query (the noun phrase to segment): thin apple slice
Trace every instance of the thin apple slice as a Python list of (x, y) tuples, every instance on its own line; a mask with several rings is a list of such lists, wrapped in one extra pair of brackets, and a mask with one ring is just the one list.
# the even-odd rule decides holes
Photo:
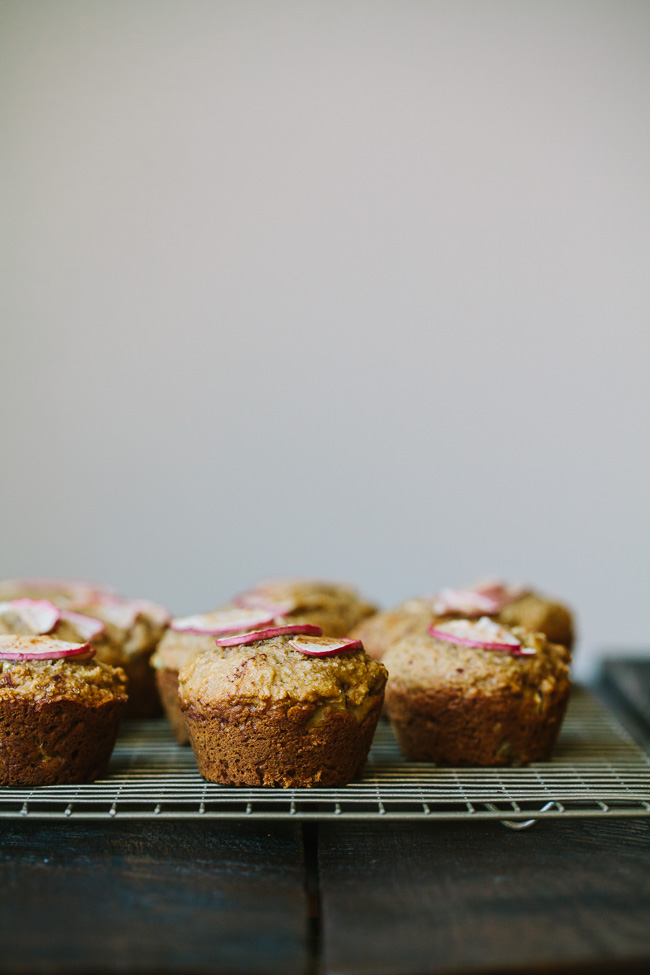
[(173, 619), (170, 626), (170, 630), (196, 634), (219, 635), (232, 634), (247, 630), (257, 630), (262, 627), (273, 622), (276, 618), (276, 614), (267, 610), (239, 607), (229, 610), (220, 610), (208, 613)]
[(440, 616), (455, 613), (459, 613), (469, 617), (495, 613), (499, 611), (499, 602), (489, 593), (478, 592), (472, 588), (462, 589), (443, 588), (433, 600), (433, 611)]
[(536, 652), (533, 648), (524, 647), (518, 639), (506, 628), (496, 623), (488, 617), (482, 617), (477, 622), (463, 619), (433, 624), (428, 627), (429, 634), (438, 639), (451, 643), (491, 651), (506, 652), (516, 656), (530, 655)]
[(319, 657), (336, 655), (345, 652), (363, 649), (363, 645), (361, 640), (340, 639), (322, 636), (320, 637), (309, 637), (290, 641), (289, 645), (304, 654)]
[(481, 581), (466, 588), (443, 588), (433, 600), (433, 609), (436, 614), (443, 615), (458, 613), (468, 617), (477, 617), (484, 614), (495, 615), (499, 613), (507, 606), (526, 595), (530, 590), (524, 586), (505, 583), (497, 580), (488, 579)]
[(525, 586), (518, 584), (507, 583), (501, 580), (489, 579), (485, 579), (474, 584), (469, 588), (475, 592), (486, 596), (496, 601), (499, 605), (499, 610), (530, 593), (530, 587)]
[(58, 640), (47, 636), (1, 635), (0, 640), (0, 659), (25, 661), (30, 660), (44, 660), (83, 657), (92, 657), (96, 651), (87, 643), (75, 643)]
[(37, 600), (22, 598), (0, 603), (0, 613), (12, 613), (18, 616), (23, 623), (29, 628), (34, 635), (43, 635), (52, 631), (61, 617), (61, 612), (55, 605), (48, 600)]
[(170, 619), (170, 614), (162, 607), (148, 600), (132, 600), (110, 593), (106, 593), (97, 596), (88, 602), (77, 601), (72, 604), (74, 610), (79, 611), (86, 615), (94, 616), (123, 630), (131, 630), (135, 625), (139, 617), (149, 618), (163, 627)]
[(77, 631), (83, 639), (89, 641), (103, 633), (105, 630), (105, 624), (96, 618), (68, 610), (61, 610), (61, 619), (70, 623)]
[(217, 646), (224, 647), (246, 644), (283, 635), (311, 635), (318, 636), (322, 635), (322, 627), (311, 624), (293, 624), (291, 625), (273, 627), (232, 636), (216, 640)]

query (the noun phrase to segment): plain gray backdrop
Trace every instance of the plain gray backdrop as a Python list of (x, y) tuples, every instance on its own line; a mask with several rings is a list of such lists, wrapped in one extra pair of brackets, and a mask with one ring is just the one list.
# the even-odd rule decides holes
[(650, 3), (563, 0), (458, 2), (218, 2), (214, 0), (6, 0), (0, 4), (2, 418), (2, 575), (43, 573), (96, 578), (184, 613), (211, 608), (261, 576), (303, 574), (351, 580), (383, 604), (490, 573), (529, 583), (568, 599), (580, 616), (579, 674), (589, 674), (603, 649), (649, 647), (649, 527)]

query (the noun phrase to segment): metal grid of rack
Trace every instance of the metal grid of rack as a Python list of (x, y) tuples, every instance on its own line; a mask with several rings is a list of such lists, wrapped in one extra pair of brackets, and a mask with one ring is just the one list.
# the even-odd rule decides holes
[(128, 723), (119, 737), (106, 778), (90, 784), (16, 788), (0, 787), (0, 818), (59, 819), (195, 819), (394, 820), (499, 820), (517, 829), (541, 819), (650, 816), (650, 757), (633, 741), (614, 716), (587, 691), (574, 692), (553, 761), (520, 768), (444, 768), (429, 764), (404, 762), (388, 722), (381, 721), (362, 780), (340, 788), (288, 789), (232, 787), (208, 783), (199, 776), (192, 751), (176, 745), (164, 721)]

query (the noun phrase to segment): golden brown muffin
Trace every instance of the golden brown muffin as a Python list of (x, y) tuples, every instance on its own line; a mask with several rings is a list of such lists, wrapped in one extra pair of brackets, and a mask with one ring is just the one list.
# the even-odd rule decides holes
[(393, 609), (381, 611), (361, 622), (351, 630), (350, 637), (361, 640), (367, 653), (377, 660), (382, 660), (390, 646), (414, 633), (425, 632), (428, 626), (435, 618), (430, 599), (413, 598), (404, 602)]
[(484, 615), (508, 626), (522, 626), (531, 631), (544, 633), (550, 642), (559, 643), (571, 651), (574, 640), (574, 623), (570, 610), (558, 601), (519, 586), (513, 586), (500, 582), (489, 581), (462, 589), (444, 589), (434, 596), (411, 598), (391, 610), (380, 612), (354, 628), (351, 635), (362, 640), (369, 654), (381, 661), (391, 645), (413, 633), (422, 633), (435, 619), (450, 618), (477, 618)]
[(86, 580), (72, 580), (43, 577), (9, 579), (0, 581), (0, 601), (8, 601), (22, 598), (41, 599), (48, 600), (60, 607), (66, 607), (75, 602), (88, 602), (105, 595), (115, 595), (114, 590), (101, 584)]
[(226, 784), (285, 787), (342, 785), (357, 777), (365, 763), (381, 708), (386, 678), (385, 668), (368, 657), (362, 649), (352, 649), (329, 656), (309, 656), (291, 646), (300, 636), (281, 635), (245, 644), (219, 648), (197, 655), (181, 671), (179, 677), (180, 700), (201, 775), (209, 780)]
[(123, 668), (129, 681), (129, 699), (126, 712), (127, 718), (149, 718), (158, 716), (162, 709), (150, 660), (167, 627), (170, 616), (164, 608), (147, 600), (128, 600), (121, 597), (105, 596), (88, 603), (74, 602), (71, 607), (75, 612), (101, 621), (105, 626), (103, 643), (98, 648), (98, 657), (104, 661)]
[(298, 622), (319, 625), (326, 636), (339, 637), (346, 636), (361, 620), (376, 613), (376, 608), (362, 599), (353, 587), (332, 583), (297, 579), (293, 580), (274, 580), (262, 583), (235, 598), (234, 602), (238, 605), (252, 607), (277, 607), (276, 616), (287, 618), (288, 622)]
[[(278, 580), (259, 584), (253, 589), (236, 597), (234, 601), (208, 614), (202, 614), (202, 618), (220, 613), (236, 613), (237, 609), (251, 612), (267, 609), (271, 618), (289, 623), (301, 623), (320, 626), (325, 635), (336, 637), (344, 636), (357, 621), (375, 612), (375, 608), (362, 600), (352, 588), (335, 584), (302, 580)], [(214, 635), (177, 631), (174, 620), (150, 662), (156, 673), (156, 681), (163, 708), (179, 745), (190, 744), (178, 698), (178, 672), (196, 653), (214, 648)], [(233, 633), (248, 628), (244, 626)]]
[[(122, 670), (93, 659), (93, 650), (86, 644), (73, 644), (46, 636), (21, 636), (1, 635), (0, 640), (0, 783), (6, 785), (40, 785), (91, 781), (104, 774), (114, 745), (120, 720), (126, 704), (126, 677)], [(51, 655), (41, 660), (33, 655)]]
[(189, 745), (189, 737), (178, 697), (178, 672), (198, 653), (216, 648), (216, 637), (249, 630), (274, 620), (273, 614), (264, 610), (228, 606), (202, 614), (173, 619), (151, 660), (163, 708), (179, 745)]
[(61, 609), (49, 600), (23, 598), (10, 601), (0, 602), (0, 634), (21, 635), (47, 635), (60, 640), (71, 642), (90, 642), (96, 651), (105, 644), (105, 626), (101, 621), (67, 610)]
[(471, 646), (441, 637), (439, 628), (451, 630), (448, 623), (436, 622), (435, 634), (419, 633), (392, 645), (384, 657), (391, 676), (386, 695), (386, 706), (403, 753), (408, 760), (463, 766), (519, 765), (549, 759), (565, 712), (570, 688), (568, 654), (564, 647), (549, 643), (543, 634), (530, 632), (522, 628), (508, 628), (484, 618), (473, 623), (457, 620), (490, 642), (500, 633), (500, 638), (519, 643), (522, 653)]
[[(97, 651), (98, 659), (123, 668), (129, 680), (129, 698), (126, 717), (135, 718), (155, 717), (162, 712), (154, 675), (149, 665), (149, 661), (165, 630), (170, 617), (165, 609), (147, 600), (129, 600), (119, 596), (107, 588), (95, 583), (47, 579), (19, 579), (0, 582), (0, 595), (6, 599), (27, 598), (50, 601), (63, 610), (100, 621), (103, 625), (103, 632), (90, 640)], [(57, 634), (63, 639), (75, 639), (74, 628), (79, 629), (79, 619), (67, 635), (63, 619), (57, 626)]]
[(189, 737), (178, 697), (178, 673), (196, 654), (215, 649), (214, 635), (177, 632), (170, 628), (163, 637), (151, 659), (151, 665), (154, 670), (156, 682), (163, 709), (178, 744), (189, 745)]

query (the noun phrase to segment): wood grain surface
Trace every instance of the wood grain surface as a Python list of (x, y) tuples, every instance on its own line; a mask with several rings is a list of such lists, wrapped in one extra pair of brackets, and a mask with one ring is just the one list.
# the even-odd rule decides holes
[[(529, 831), (512, 832), (497, 823), (420, 824), (358, 823), (297, 824), (126, 822), (29, 822), (0, 823), (0, 971), (10, 975), (120, 973), (127, 975), (423, 975), (487, 975), (650, 972), (650, 822), (642, 820), (540, 822)], [(650, 730), (650, 661), (616, 661), (605, 666), (603, 685), (640, 741)]]
[(442, 826), (376, 825), (321, 826), (319, 854), (324, 972), (328, 975), (424, 975), (428, 973), (489, 972), (650, 971), (650, 824), (646, 821), (542, 823), (527, 831), (511, 832), (499, 824), (451, 824)]
[(303, 845), (300, 829), (291, 825), (256, 826), (252, 824), (79, 824), (22, 822), (15, 825), (2, 824), (0, 855), (0, 971), (15, 973), (75, 973), (79, 972), (196, 973), (303, 975), (307, 966), (307, 904), (304, 883)]

